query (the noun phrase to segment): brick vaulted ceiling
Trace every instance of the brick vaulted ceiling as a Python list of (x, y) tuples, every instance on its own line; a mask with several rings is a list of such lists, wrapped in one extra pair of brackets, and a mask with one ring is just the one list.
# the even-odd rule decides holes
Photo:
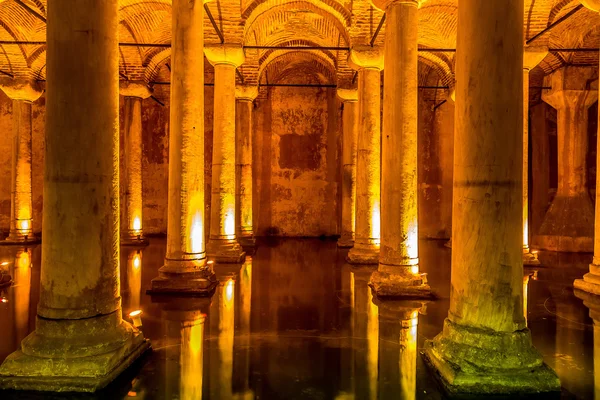
[[(286, 49), (245, 48), (246, 62), (239, 69), (238, 79), (244, 79), (245, 83), (274, 82), (284, 78), (290, 69), (302, 69), (315, 76), (323, 83), (350, 85), (354, 74), (347, 64), (348, 51), (344, 49), (359, 44), (370, 44), (384, 13), (373, 7), (368, 0), (217, 0), (206, 4), (226, 43), (237, 43), (246, 46), (298, 46), (327, 47), (327, 50), (302, 51)], [(161, 73), (170, 58), (171, 0), (120, 0), (120, 43), (139, 43), (140, 46), (120, 46), (120, 73), (122, 79), (145, 80), (151, 85), (160, 78), (168, 78), (168, 74)], [(20, 78), (45, 79), (45, 30), (46, 0), (0, 0), (0, 73)], [(599, 16), (585, 8), (576, 0), (525, 0), (524, 25), (525, 38), (530, 39), (578, 7), (566, 20), (536, 39), (531, 45), (545, 45), (553, 49), (597, 48), (600, 41)], [(429, 0), (419, 9), (419, 47), (434, 49), (454, 49), (456, 45), (457, 13), (457, 0)], [(420, 51), (420, 84), (438, 83), (448, 86), (453, 86), (454, 52)], [(562, 52), (552, 51), (532, 74), (533, 81), (565, 64), (598, 65), (598, 52)], [(209, 17), (205, 14), (204, 29), (205, 43), (221, 43)], [(384, 26), (373, 44), (382, 45), (385, 35)], [(165, 45), (161, 47), (150, 47), (145, 44)], [(206, 71), (210, 74), (210, 66), (207, 62)]]

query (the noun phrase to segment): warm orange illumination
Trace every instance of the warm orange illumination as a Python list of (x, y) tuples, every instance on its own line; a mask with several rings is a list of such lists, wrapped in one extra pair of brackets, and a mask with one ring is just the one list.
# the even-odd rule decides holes
[(417, 347), (418, 311), (413, 311), (409, 320), (403, 320), (400, 335), (400, 344), (401, 348), (400, 361), (400, 374), (401, 392), (399, 398), (410, 400), (416, 399), (416, 371)]
[(218, 371), (220, 389), (218, 398), (232, 398), (231, 388), (233, 373), (233, 357), (235, 322), (235, 308), (234, 295), (235, 281), (230, 278), (223, 286), (219, 301), (219, 321), (218, 340), (219, 364)]
[(226, 303), (231, 303), (233, 298), (234, 292), (234, 283), (233, 279), (230, 278), (225, 285), (225, 295)]
[(181, 333), (181, 342), (180, 363), (181, 367), (180, 380), (180, 399), (185, 400), (196, 400), (202, 398), (203, 375), (203, 339), (205, 321), (206, 315), (200, 314), (197, 320), (182, 324)]
[(235, 234), (235, 220), (234, 213), (231, 209), (230, 211), (226, 213), (225, 217), (224, 226), (225, 233), (228, 237)]
[(0, 301), (3, 303), (7, 303), (9, 302), (7, 298), (6, 297), (2, 297), (1, 299), (0, 297)]
[(20, 220), (19, 222), (20, 230), (23, 231), (27, 231), (30, 229), (30, 225), (29, 220)]
[(202, 224), (200, 216), (198, 214), (194, 219), (191, 229), (190, 242), (191, 240), (191, 253), (199, 253), (203, 252), (204, 248), (204, 232), (202, 228)]
[(136, 310), (129, 313), (129, 316), (131, 319), (134, 327), (138, 328), (142, 326), (141, 316), (142, 312), (141, 310)]
[(380, 203), (378, 200), (374, 202), (373, 208), (371, 226), (372, 231), (371, 233), (371, 237), (373, 240), (374, 244), (380, 244)]
[(0, 264), (1, 266), (5, 266), (9, 264), (9, 262), (5, 261), (1, 263)]
[(529, 275), (524, 277), (523, 282), (523, 313), (525, 320), (525, 321), (527, 325), (528, 309), (528, 286), (530, 278), (530, 276)]
[(132, 227), (133, 230), (137, 232), (138, 232), (142, 230), (142, 226), (141, 219), (139, 216), (135, 216), (133, 220)]
[(367, 303), (368, 301), (367, 310), (367, 355), (370, 395), (369, 399), (377, 399), (378, 374), (379, 329), (379, 324), (378, 307), (372, 302), (373, 296), (371, 290), (368, 290)]
[(139, 254), (135, 254), (133, 257), (133, 266), (135, 269), (139, 269), (141, 265), (141, 255)]
[(205, 250), (203, 217), (204, 219), (204, 198), (202, 193), (195, 193), (190, 198), (187, 221), (189, 230), (188, 247), (188, 252), (193, 253), (203, 253)]
[(529, 246), (528, 239), (529, 241), (528, 226), (528, 221), (526, 220), (524, 220), (523, 229), (523, 240), (524, 248), (528, 248)]
[(130, 251), (127, 262), (127, 270), (126, 274), (128, 291), (129, 292), (128, 299), (127, 309), (131, 310), (135, 310), (139, 308), (141, 303), (142, 271), (142, 254), (140, 250), (128, 250)]
[(19, 252), (17, 256), (17, 260), (16, 265), (17, 263), (17, 268), (27, 268), (31, 267), (31, 257), (30, 253), (26, 250)]
[[(407, 234), (407, 252), (410, 259), (417, 260), (419, 256), (418, 245), (418, 226), (417, 217), (415, 214), (414, 219), (410, 224)], [(418, 273), (418, 265), (416, 269), (413, 273)]]

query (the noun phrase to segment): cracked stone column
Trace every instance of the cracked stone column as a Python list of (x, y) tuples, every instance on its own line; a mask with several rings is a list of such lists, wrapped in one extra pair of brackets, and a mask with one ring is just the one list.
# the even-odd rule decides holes
[(461, 394), (506, 394), (560, 391), (560, 384), (556, 374), (544, 364), (542, 356), (533, 346), (523, 313), (522, 218), (522, 152), (523, 0), (484, 1), (476, 0), (459, 0), (456, 63), (456, 120), (454, 157), (453, 240), (450, 308), (441, 333), (425, 344), (425, 357), (450, 392)]
[(545, 58), (549, 51), (546, 47), (527, 47), (524, 49), (523, 64), (523, 263), (529, 265), (539, 265), (537, 254), (530, 252), (529, 241), (529, 160), (529, 72), (534, 68)]
[(0, 88), (12, 101), (12, 133), (13, 137), (12, 146), (11, 191), (11, 203), (10, 230), (9, 235), (4, 241), (0, 241), (0, 244), (19, 244), (39, 242), (39, 238), (34, 237), (32, 226), (33, 207), (32, 202), (32, 105), (43, 93), (36, 82), (29, 80), (1, 79)]
[(236, 220), (237, 238), (239, 242), (244, 249), (253, 250), (255, 246), (255, 241), (253, 229), (253, 199), (252, 195), (253, 187), (252, 183), (253, 175), (253, 164), (252, 153), (253, 149), (252, 136), (253, 132), (252, 125), (252, 115), (254, 107), (254, 100), (258, 94), (258, 86), (236, 85), (236, 108), (235, 112), (236, 122), (236, 139), (235, 137), (236, 153)]
[(381, 243), (378, 270), (372, 274), (370, 284), (378, 297), (427, 297), (431, 295), (431, 289), (427, 284), (425, 275), (419, 273), (418, 232), (418, 212), (417, 205), (418, 191), (417, 174), (418, 70), (418, 13), (418, 8), (424, 0), (375, 0), (374, 5), (386, 12), (386, 31), (384, 53), (384, 87), (381, 174)]
[(118, 100), (118, 0), (81, 0), (76, 2), (54, 1), (48, 6), (47, 25), (47, 80), (43, 234), (40, 291), (35, 331), (22, 341), (20, 349), (8, 356), (0, 368), (0, 388), (31, 390), (92, 392), (107, 385), (150, 347), (138, 330), (122, 319), (119, 274), (119, 194), (118, 165), (119, 133)]
[[(596, 178), (595, 210), (594, 229), (594, 241), (593, 248), (594, 254), (592, 262), (589, 266), (589, 272), (584, 275), (582, 279), (578, 279), (574, 281), (574, 288), (598, 295), (600, 295), (600, 189), (600, 174), (597, 173)], [(582, 4), (589, 9), (598, 12), (600, 9), (600, 0), (581, 0)], [(597, 169), (600, 165), (600, 140), (597, 143), (597, 157), (596, 161)], [(594, 319), (594, 331), (595, 337), (597, 332), (596, 319)], [(595, 348), (599, 346), (595, 339)], [(597, 371), (597, 374), (600, 378), (600, 371)], [(599, 115), (599, 123), (600, 121), (600, 113)], [(600, 125), (598, 126), (600, 130)]]
[(350, 53), (349, 62), (352, 67), (358, 71), (358, 99), (359, 129), (357, 142), (356, 183), (356, 215), (355, 238), (353, 247), (349, 250), (347, 258), (351, 264), (377, 264), (379, 257), (380, 235), (380, 185), (381, 103), (380, 75), (383, 68), (383, 53), (381, 48), (366, 46), (355, 46)]
[(547, 212), (538, 234), (534, 239), (535, 247), (545, 250), (568, 252), (593, 252), (594, 230), (594, 209), (586, 185), (586, 170), (588, 109), (598, 98), (597, 88), (591, 88), (589, 84), (597, 79), (597, 68), (583, 67), (564, 67), (545, 77), (544, 86), (553, 88), (542, 92), (542, 99), (557, 110), (558, 164), (558, 187), (556, 196)]
[(211, 265), (207, 264), (205, 247), (204, 176), (204, 73), (203, 2), (194, 0), (173, 0), (172, 10), (171, 100), (170, 115), (168, 206), (167, 244), (165, 263), (159, 270), (159, 276), (152, 280), (152, 288), (150, 293), (193, 293), (201, 295), (212, 295), (218, 283)]
[(356, 172), (357, 150), (357, 139), (359, 128), (358, 99), (358, 91), (353, 89), (338, 89), (337, 94), (343, 104), (342, 126), (343, 132), (342, 143), (343, 141), (342, 158), (343, 167), (342, 176), (342, 208), (341, 235), (337, 242), (338, 247), (345, 248), (349, 248), (353, 246), (355, 238), (356, 208)]
[(217, 263), (238, 263), (244, 260), (245, 254), (242, 247), (237, 240), (235, 224), (236, 218), (235, 173), (236, 165), (235, 120), (236, 102), (235, 71), (244, 61), (244, 54), (241, 45), (213, 45), (205, 47), (204, 53), (215, 69), (213, 149), (212, 169), (211, 210), (210, 236), (207, 250), (209, 257)]
[(151, 96), (152, 90), (143, 82), (120, 81), (120, 95), (124, 96), (124, 134), (125, 184), (125, 203), (122, 207), (124, 217), (121, 226), (121, 245), (148, 245), (148, 240), (143, 236), (142, 221), (143, 208), (142, 159), (142, 100)]

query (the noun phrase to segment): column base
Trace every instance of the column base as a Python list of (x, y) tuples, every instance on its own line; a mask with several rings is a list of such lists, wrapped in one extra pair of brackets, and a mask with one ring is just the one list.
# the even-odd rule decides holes
[(145, 292), (150, 295), (165, 295), (188, 296), (212, 296), (218, 284), (216, 276), (211, 268), (205, 265), (198, 268), (188, 267), (188, 261), (181, 261), (182, 266), (179, 271), (173, 267), (173, 261), (169, 261), (169, 267), (164, 266), (159, 269), (159, 276), (151, 280), (151, 288)]
[(443, 331), (432, 340), (426, 341), (423, 355), (430, 368), (433, 369), (447, 391), (451, 394), (473, 394), (482, 395), (487, 394), (504, 395), (560, 392), (560, 383), (556, 373), (545, 364), (541, 356), (532, 344), (529, 329), (508, 333), (503, 333), (458, 325), (446, 318)]
[(245, 258), (246, 253), (236, 239), (209, 239), (207, 247), (207, 257), (216, 263), (241, 263)]
[(256, 240), (254, 236), (252, 235), (237, 235), (237, 240), (240, 245), (244, 251), (248, 253), (253, 254), (256, 247)]
[(579, 290), (596, 295), (600, 295), (600, 266), (594, 264), (590, 264), (589, 268), (589, 272), (584, 275), (582, 279), (576, 279), (573, 284), (575, 289)]
[(379, 245), (371, 244), (364, 244), (355, 242), (354, 246), (350, 249), (346, 258), (348, 263), (353, 264), (370, 265), (379, 263), (379, 256), (380, 250)]
[[(54, 392), (94, 392), (106, 386), (115, 379), (137, 359), (150, 349), (150, 342), (143, 337), (142, 333), (122, 320), (119, 325), (110, 329), (106, 328), (121, 317), (114, 314), (80, 320), (45, 320), (38, 317), (37, 329), (23, 340), (19, 350), (9, 355), (0, 367), (0, 389)], [(73, 332), (75, 337), (63, 336)]]
[(144, 247), (149, 245), (149, 242), (147, 238), (142, 235), (132, 236), (126, 235), (122, 235), (120, 241), (121, 246), (125, 246)]
[(353, 247), (355, 242), (352, 236), (346, 236), (342, 235), (337, 241), (337, 246), (340, 248), (351, 248)]
[(0, 246), (3, 245), (15, 246), (13, 245), (22, 246), (33, 245), (41, 243), (41, 238), (34, 235), (29, 236), (24, 236), (19, 234), (15, 234), (11, 233), (6, 239), (0, 241)]
[(526, 265), (540, 265), (540, 261), (539, 261), (536, 253), (532, 253), (528, 247), (526, 249), (524, 246), (523, 251), (523, 264)]
[(429, 299), (433, 297), (430, 286), (427, 283), (426, 274), (413, 274), (407, 270), (411, 267), (401, 266), (386, 266), (388, 270), (392, 268), (398, 268), (398, 273), (381, 271), (375, 271), (371, 276), (369, 284), (377, 298), (386, 299)]

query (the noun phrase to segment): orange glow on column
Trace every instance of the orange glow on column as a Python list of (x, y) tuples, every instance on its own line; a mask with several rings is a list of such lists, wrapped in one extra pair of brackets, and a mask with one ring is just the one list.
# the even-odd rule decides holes
[(133, 219), (132, 226), (132, 230), (138, 232), (142, 230), (142, 226), (141, 219), (139, 216), (135, 216)]
[(226, 212), (224, 220), (224, 230), (225, 235), (230, 236), (236, 235), (235, 234), (235, 216), (234, 207), (230, 206), (228, 211)]
[(400, 344), (401, 348), (400, 361), (400, 373), (401, 393), (400, 398), (409, 400), (416, 398), (416, 372), (417, 350), (417, 338), (418, 316), (418, 311), (414, 311), (409, 320), (403, 320), (400, 336)]
[(375, 244), (379, 245), (380, 243), (380, 204), (379, 200), (374, 202), (372, 214), (371, 219), (372, 217), (371, 226), (372, 231), (371, 234), (371, 238)]
[(370, 399), (374, 400), (378, 398), (378, 375), (379, 329), (379, 321), (378, 308), (372, 301), (373, 298), (371, 290), (368, 290), (368, 294), (367, 299), (368, 303), (367, 308), (367, 349), (368, 375), (370, 395)]
[(142, 278), (142, 256), (141, 251), (135, 250), (131, 250), (131, 252), (128, 256), (127, 275), (127, 284), (129, 293), (128, 310), (135, 310), (139, 308), (141, 304)]
[(31, 256), (29, 252), (30, 251), (25, 250), (18, 253), (17, 258), (17, 268), (26, 268), (31, 267)]
[[(415, 214), (414, 219), (410, 224), (407, 234), (407, 239), (406, 244), (407, 248), (406, 250), (408, 255), (411, 260), (414, 260), (415, 263), (418, 262), (419, 253), (418, 248), (418, 224), (417, 217)], [(419, 271), (418, 264), (416, 264), (411, 267), (411, 272), (416, 275)]]
[(523, 247), (528, 249), (529, 247), (528, 238), (529, 240), (528, 225), (528, 220), (524, 215), (523, 234)]
[(183, 400), (194, 400), (202, 398), (203, 375), (203, 337), (204, 331), (205, 315), (201, 314), (198, 319), (189, 323), (183, 323), (181, 331), (181, 342), (180, 363), (181, 367), (180, 382), (180, 398)]

